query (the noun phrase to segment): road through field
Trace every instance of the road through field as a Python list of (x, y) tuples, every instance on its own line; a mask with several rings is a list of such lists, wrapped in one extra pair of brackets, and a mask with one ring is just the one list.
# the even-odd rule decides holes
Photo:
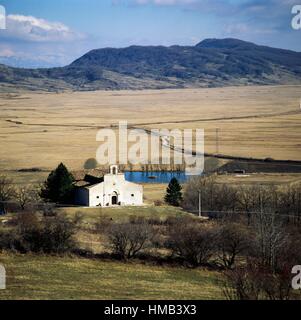
[[(301, 86), (251, 86), (249, 87), (239, 87), (200, 89), (126, 91), (118, 92), (113, 91), (54, 93), (24, 92), (14, 95), (0, 95), (0, 170), (15, 170), (38, 167), (44, 170), (50, 170), (60, 162), (64, 162), (69, 167), (74, 170), (82, 169), (83, 165), (88, 158), (95, 158), (99, 143), (96, 139), (97, 130), (104, 128), (116, 129), (120, 121), (127, 121), (129, 129), (136, 127), (147, 130), (156, 129), (203, 129), (205, 133), (205, 153), (211, 155), (218, 154), (236, 157), (266, 159), (293, 160), (297, 161), (301, 159), (301, 113), (299, 109)], [(216, 128), (219, 128), (219, 152), (216, 152)]]
[[(204, 122), (235, 120), (252, 119), (268, 118), (275, 117), (301, 114), (301, 110), (299, 109), (295, 111), (282, 112), (270, 114), (255, 115), (251, 115), (232, 117), (209, 118), (195, 119), (189, 119), (173, 121), (152, 122), (138, 123), (134, 123), (130, 125), (131, 128), (144, 129), (141, 127), (139, 128), (138, 126), (148, 125), (175, 124), (185, 123)], [(13, 120), (8, 119), (7, 122), (14, 123), (18, 125), (31, 126), (59, 127), (64, 127), (87, 128), (95, 128), (99, 129), (106, 128), (112, 128), (110, 129), (118, 128), (118, 125), (102, 126), (93, 125), (67, 124), (62, 124), (40, 123), (27, 123), (19, 121)]]

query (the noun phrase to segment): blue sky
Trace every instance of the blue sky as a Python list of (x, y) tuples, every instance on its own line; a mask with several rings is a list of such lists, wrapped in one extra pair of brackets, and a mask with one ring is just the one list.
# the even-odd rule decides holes
[(277, 47), (301, 51), (301, 31), (291, 29), (292, 5), (301, 4), (301, 0), (269, 0), (265, 1), (255, 0), (106, 0), (0, 0), (0, 5), (5, 6), (7, 17), (7, 30), (0, 30), (0, 62), (24, 66), (44, 66), (65, 65), (81, 55), (94, 48), (111, 47), (123, 47), (131, 45), (193, 45), (206, 38), (220, 38), (231, 37)]

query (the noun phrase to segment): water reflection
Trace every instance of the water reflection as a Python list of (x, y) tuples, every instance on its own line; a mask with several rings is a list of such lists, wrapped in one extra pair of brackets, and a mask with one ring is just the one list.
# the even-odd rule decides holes
[(181, 183), (182, 183), (186, 182), (189, 178), (191, 176), (186, 176), (185, 172), (184, 171), (174, 172), (166, 171), (168, 172), (158, 172), (151, 171), (147, 172), (125, 172), (125, 176), (126, 180), (137, 183), (161, 183), (165, 184), (170, 182), (170, 181), (174, 176)]

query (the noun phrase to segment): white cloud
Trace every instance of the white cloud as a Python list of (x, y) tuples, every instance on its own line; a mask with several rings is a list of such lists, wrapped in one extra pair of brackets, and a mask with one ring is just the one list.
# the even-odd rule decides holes
[(0, 46), (0, 57), (10, 57), (14, 56), (14, 51), (9, 48), (4, 47)]
[(6, 24), (7, 28), (4, 30), (0, 30), (0, 63), (24, 67), (38, 67), (59, 66), (67, 64), (87, 51), (91, 48), (91, 41), (90, 36), (73, 30), (68, 26), (60, 22), (54, 22), (32, 16), (27, 16), (19, 14), (11, 14), (6, 17)]
[(83, 33), (78, 33), (62, 23), (58, 22), (51, 22), (44, 19), (37, 18), (32, 16), (27, 16), (15, 14), (7, 15), (7, 29), (1, 32), (0, 38), (12, 39), (16, 39), (24, 41), (43, 42), (57, 42), (72, 41), (78, 39), (82, 39), (85, 37)]

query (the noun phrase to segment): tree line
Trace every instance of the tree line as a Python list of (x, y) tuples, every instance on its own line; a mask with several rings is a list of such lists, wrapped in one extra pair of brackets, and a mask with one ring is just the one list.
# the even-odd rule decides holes
[[(300, 262), (301, 228), (297, 226), (284, 224), (271, 215), (260, 214), (255, 217), (249, 225), (240, 221), (234, 221), (229, 217), (225, 219), (216, 221), (200, 219), (191, 215), (171, 216), (163, 220), (158, 217), (145, 218), (141, 216), (132, 216), (126, 221), (115, 221), (102, 213), (89, 231), (96, 235), (99, 243), (104, 249), (103, 254), (108, 258), (128, 261), (133, 259), (148, 260), (152, 263), (179, 265), (188, 268), (206, 268), (222, 272), (220, 285), (228, 299), (289, 299), (295, 296), (291, 289), (291, 268)], [(69, 253), (94, 256), (93, 252), (83, 248), (78, 241), (78, 232), (87, 228), (83, 221), (83, 215), (79, 213), (72, 218), (54, 210), (38, 213), (27, 212), (16, 215), (0, 228), (0, 251), (4, 250), (25, 253), (29, 252), (51, 254), (64, 254)]]
[(243, 185), (235, 186), (228, 184), (218, 182), (215, 176), (201, 178), (199, 177), (190, 179), (185, 186), (183, 200), (182, 204), (183, 208), (196, 212), (199, 206), (199, 193), (201, 198), (202, 210), (207, 213), (213, 213), (236, 214), (236, 216), (242, 215), (247, 218), (248, 224), (250, 224), (253, 217), (257, 213), (262, 212), (268, 214), (276, 214), (278, 218), (281, 217), (289, 222), (297, 223), (301, 223), (301, 182), (290, 185), (282, 186), (253, 184), (255, 185)]

